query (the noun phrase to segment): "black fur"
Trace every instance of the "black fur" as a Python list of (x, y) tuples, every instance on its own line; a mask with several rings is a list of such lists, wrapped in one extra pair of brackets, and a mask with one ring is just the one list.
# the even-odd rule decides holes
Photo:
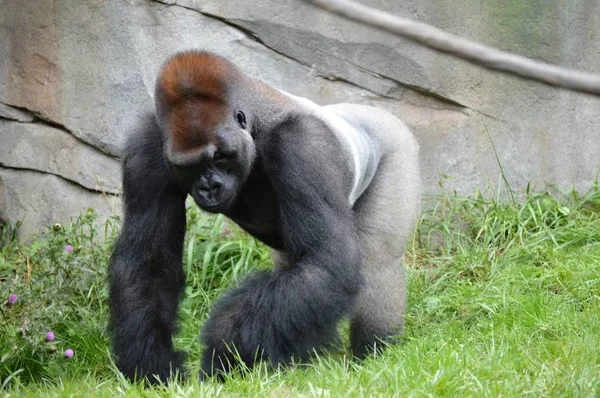
[[(202, 370), (210, 376), (218, 371), (229, 371), (237, 356), (250, 367), (256, 358), (268, 359), (274, 364), (286, 364), (292, 359), (304, 359), (313, 349), (321, 347), (335, 340), (337, 336), (336, 327), (339, 319), (350, 311), (358, 294), (362, 280), (358, 239), (351, 209), (347, 203), (346, 192), (342, 185), (344, 179), (337, 166), (343, 162), (337, 155), (334, 142), (324, 142), (319, 132), (324, 126), (307, 115), (285, 123), (258, 142), (259, 158), (263, 159), (264, 170), (272, 183), (277, 200), (279, 219), (279, 232), (284, 245), (295, 265), (290, 268), (281, 268), (272, 273), (260, 273), (250, 278), (240, 287), (230, 292), (217, 304), (204, 328), (203, 340), (207, 348), (202, 359)], [(329, 154), (330, 165), (311, 162), (310, 153), (314, 153), (314, 144), (319, 144), (319, 151)]]
[[(256, 358), (267, 359), (273, 364), (286, 364), (292, 359), (301, 359), (336, 338), (336, 325), (340, 319), (351, 311), (362, 284), (360, 248), (353, 213), (348, 202), (348, 176), (338, 147), (331, 135), (322, 134), (323, 123), (309, 115), (289, 118), (272, 130), (259, 132), (256, 138), (257, 157), (252, 172), (242, 188), (235, 204), (226, 214), (252, 234), (273, 247), (286, 249), (294, 266), (269, 273), (258, 273), (224, 296), (216, 305), (204, 327), (203, 341), (206, 346), (201, 365), (206, 376), (229, 370), (236, 364), (232, 351), (237, 352), (244, 363), (251, 367)], [(172, 371), (181, 369), (181, 355), (173, 350), (172, 340), (178, 304), (184, 281), (181, 262), (185, 227), (185, 191), (179, 187), (163, 155), (163, 137), (154, 117), (150, 117), (144, 127), (129, 140), (123, 167), (125, 222), (111, 261), (110, 274), (110, 324), (118, 367), (129, 378), (146, 378), (151, 382), (168, 379)], [(328, 162), (314, 162), (314, 155)]]
[(179, 299), (185, 283), (182, 267), (182, 253), (186, 222), (185, 215), (185, 201), (187, 194), (173, 183), (170, 172), (163, 158), (163, 138), (154, 116), (149, 116), (140, 130), (129, 139), (123, 163), (123, 182), (125, 210), (124, 223), (112, 257), (109, 272), (110, 302), (110, 326), (113, 348), (119, 369), (130, 379), (146, 379), (151, 382), (164, 381), (174, 372), (181, 369), (182, 355), (174, 351), (171, 337), (176, 328), (175, 324)]

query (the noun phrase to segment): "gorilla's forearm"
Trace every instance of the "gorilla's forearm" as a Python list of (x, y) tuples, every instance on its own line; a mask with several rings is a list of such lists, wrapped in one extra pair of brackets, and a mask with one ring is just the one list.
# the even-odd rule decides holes
[(146, 379), (151, 382), (166, 381), (172, 373), (181, 369), (182, 356), (173, 350), (172, 335), (176, 328), (177, 308), (185, 280), (181, 263), (186, 221), (185, 216), (185, 193), (171, 182), (162, 155), (162, 147), (159, 132), (151, 117), (129, 141), (123, 165), (123, 184), (125, 200), (125, 210), (124, 223), (112, 257), (109, 272), (109, 287), (110, 329), (117, 366), (130, 379)]
[(335, 341), (337, 337), (337, 324), (342, 317), (349, 314), (355, 303), (362, 284), (362, 278), (359, 268), (359, 252), (346, 251), (340, 256), (312, 256), (301, 261), (289, 268), (282, 268), (272, 272), (260, 272), (244, 281), (240, 287), (229, 292), (217, 303), (204, 327), (203, 340), (206, 347), (202, 360), (202, 369), (208, 376), (220, 371), (230, 371), (236, 364), (238, 358), (249, 367), (253, 366), (256, 360), (265, 359), (274, 364), (288, 364), (292, 358), (301, 361), (317, 349)]

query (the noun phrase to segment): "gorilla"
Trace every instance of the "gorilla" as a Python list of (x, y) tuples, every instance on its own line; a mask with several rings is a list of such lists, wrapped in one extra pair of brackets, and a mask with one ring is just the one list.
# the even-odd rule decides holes
[(241, 361), (250, 367), (259, 359), (277, 365), (304, 359), (337, 339), (337, 326), (341, 319), (350, 319), (351, 352), (359, 359), (401, 333), (406, 292), (404, 268), (401, 263), (406, 240), (411, 236), (418, 213), (420, 190), (417, 143), (408, 128), (390, 113), (373, 107), (348, 104), (322, 106), (279, 90), (245, 74), (227, 60), (209, 52), (189, 51), (176, 54), (164, 64), (155, 84), (155, 112), (147, 115), (127, 140), (123, 163), (124, 222), (110, 262), (109, 275), (110, 330), (117, 367), (129, 378), (164, 382), (182, 367), (183, 355), (173, 349), (172, 335), (175, 331), (178, 305), (186, 282), (181, 264), (186, 223), (185, 201), (188, 195), (205, 211), (223, 214), (272, 249), (274, 266), (272, 272), (257, 272), (218, 300), (204, 326), (202, 341), (205, 347), (201, 363), (203, 376), (227, 373)]

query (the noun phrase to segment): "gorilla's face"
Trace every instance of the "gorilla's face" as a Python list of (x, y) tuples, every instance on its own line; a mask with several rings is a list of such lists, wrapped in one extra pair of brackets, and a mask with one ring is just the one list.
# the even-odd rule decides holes
[(185, 52), (177, 55), (167, 62), (158, 77), (155, 95), (156, 114), (164, 137), (164, 152), (176, 179), (183, 189), (190, 193), (198, 205), (205, 210), (216, 213), (227, 211), (236, 200), (242, 186), (250, 173), (255, 156), (255, 146), (249, 130), (253, 124), (250, 109), (243, 109), (253, 106), (240, 99), (235, 87), (240, 86), (240, 72), (224, 59), (200, 52)]
[(243, 184), (250, 173), (255, 155), (255, 147), (250, 133), (247, 129), (246, 117), (242, 110), (227, 113), (231, 116), (224, 119), (209, 132), (204, 129), (203, 134), (210, 134), (211, 137), (206, 144), (199, 148), (194, 149), (191, 153), (184, 153), (167, 148), (167, 156), (171, 161), (178, 179), (183, 187), (191, 194), (194, 200), (202, 209), (214, 213), (222, 213), (227, 211), (235, 202)]
[(226, 211), (235, 201), (238, 192), (241, 185), (237, 176), (233, 174), (233, 169), (231, 166), (234, 160), (235, 154), (222, 154), (217, 150), (211, 163), (199, 176), (194, 183), (191, 189), (191, 194), (198, 206), (207, 211), (217, 213)]

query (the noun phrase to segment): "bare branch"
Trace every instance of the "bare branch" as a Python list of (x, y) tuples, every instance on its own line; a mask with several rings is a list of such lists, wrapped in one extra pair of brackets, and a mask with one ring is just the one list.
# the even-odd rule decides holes
[(453, 35), (431, 26), (400, 17), (347, 0), (304, 0), (346, 18), (387, 31), (416, 42), (428, 47), (468, 61), (486, 68), (518, 76), (550, 85), (600, 96), (600, 75), (591, 74), (536, 61), (525, 57), (505, 52)]

